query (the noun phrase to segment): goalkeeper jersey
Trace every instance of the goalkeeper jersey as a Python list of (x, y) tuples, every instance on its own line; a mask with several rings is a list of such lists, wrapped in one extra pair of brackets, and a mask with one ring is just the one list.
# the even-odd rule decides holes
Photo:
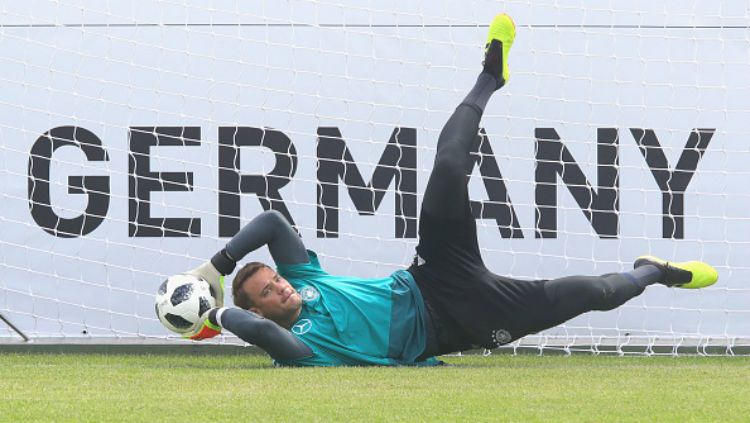
[(302, 301), (301, 314), (290, 329), (293, 335), (311, 348), (313, 356), (292, 360), (275, 360), (278, 365), (308, 366), (367, 365), (434, 365), (439, 363), (434, 357), (423, 361), (416, 361), (425, 349), (426, 335), (423, 298), (411, 274), (402, 270), (382, 279), (365, 279), (330, 275), (322, 269), (315, 253), (308, 250), (310, 261), (304, 264), (280, 265), (277, 270), (300, 294)]

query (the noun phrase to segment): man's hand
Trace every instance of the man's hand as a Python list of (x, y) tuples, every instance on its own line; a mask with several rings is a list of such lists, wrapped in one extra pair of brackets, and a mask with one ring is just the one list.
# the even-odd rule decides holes
[(209, 284), (216, 303), (216, 307), (220, 308), (224, 306), (224, 277), (209, 260), (198, 267), (186, 273), (194, 276), (199, 277), (207, 281)]
[(215, 308), (205, 312), (198, 323), (193, 327), (191, 331), (182, 336), (192, 340), (201, 340), (214, 337), (220, 334), (222, 329), (221, 327), (211, 322), (208, 315), (213, 311), (218, 310)]

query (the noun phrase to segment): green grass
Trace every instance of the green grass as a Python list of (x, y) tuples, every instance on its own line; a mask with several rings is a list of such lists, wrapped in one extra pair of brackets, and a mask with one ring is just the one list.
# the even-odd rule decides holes
[(514, 356), (507, 355), (452, 357), (444, 359), (452, 365), (438, 368), (322, 368), (304, 369), (272, 368), (269, 359), (258, 355), (156, 355), (0, 353), (0, 422), (105, 421), (151, 422), (346, 421), (545, 421), (599, 422), (604, 421), (748, 421), (750, 411), (750, 357), (708, 357)]

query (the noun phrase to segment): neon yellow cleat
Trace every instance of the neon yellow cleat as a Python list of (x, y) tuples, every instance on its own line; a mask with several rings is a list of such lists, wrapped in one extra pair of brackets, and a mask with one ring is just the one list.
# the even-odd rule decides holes
[(508, 57), (515, 38), (515, 25), (511, 17), (506, 14), (499, 14), (494, 18), (489, 27), (487, 41), (485, 47), (485, 57), (484, 66), (485, 70), (499, 76), (501, 85), (504, 85), (509, 79)]
[(666, 261), (653, 256), (641, 256), (636, 259), (634, 263), (634, 268), (646, 265), (653, 265), (660, 269), (664, 274), (664, 278), (661, 283), (667, 286), (691, 289), (703, 288), (714, 284), (718, 279), (718, 273), (716, 269), (710, 265), (706, 263), (698, 261), (680, 262), (680, 263)]

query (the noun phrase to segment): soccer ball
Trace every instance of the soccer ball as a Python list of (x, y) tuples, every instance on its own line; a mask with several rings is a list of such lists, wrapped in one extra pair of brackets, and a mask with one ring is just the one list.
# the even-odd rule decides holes
[(163, 325), (170, 330), (179, 334), (183, 334), (190, 331), (194, 326), (200, 322), (200, 317), (207, 311), (216, 306), (215, 298), (208, 282), (201, 278), (191, 275), (181, 274), (171, 276), (160, 285), (155, 300), (155, 309), (157, 316)]

